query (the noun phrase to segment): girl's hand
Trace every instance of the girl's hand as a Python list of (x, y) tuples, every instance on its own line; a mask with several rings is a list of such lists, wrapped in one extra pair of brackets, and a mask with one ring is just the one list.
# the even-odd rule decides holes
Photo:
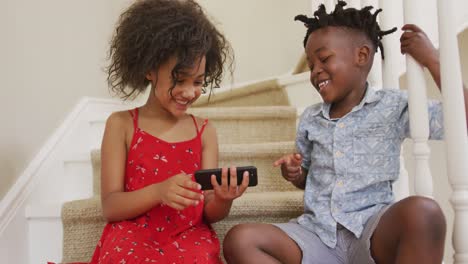
[(287, 181), (294, 182), (298, 180), (302, 177), (302, 166), (301, 168), (302, 161), (302, 157), (299, 153), (296, 153), (292, 154), (286, 155), (275, 161), (273, 165), (276, 167), (280, 165), (281, 165), (281, 169), (282, 175)]
[(196, 206), (204, 198), (202, 194), (196, 191), (201, 189), (200, 185), (192, 180), (191, 176), (184, 173), (182, 173), (171, 177), (161, 183), (154, 185), (157, 186), (157, 191), (160, 197), (162, 203), (167, 205), (177, 210), (182, 210), (190, 206)]
[(417, 26), (413, 24), (405, 24), (402, 28), (405, 32), (400, 36), (401, 52), (403, 54), (408, 54), (412, 57), (419, 63), (424, 66), (427, 67), (436, 60), (438, 63), (438, 52), (433, 45), (423, 30)]
[(222, 168), (221, 185), (219, 185), (216, 179), (216, 176), (214, 175), (211, 176), (211, 182), (213, 186), (214, 194), (216, 199), (221, 201), (230, 202), (235, 199), (239, 197), (244, 193), (248, 186), (249, 182), (249, 175), (248, 171), (244, 171), (242, 183), (239, 187), (237, 184), (237, 171), (236, 167), (230, 167), (230, 185), (228, 185), (228, 168), (224, 167)]

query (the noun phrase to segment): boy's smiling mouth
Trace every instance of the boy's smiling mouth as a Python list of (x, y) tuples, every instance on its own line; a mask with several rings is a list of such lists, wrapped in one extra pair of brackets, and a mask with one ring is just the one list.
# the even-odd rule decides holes
[(330, 82), (330, 80), (326, 79), (328, 80), (323, 80), (318, 82), (316, 86), (317, 87), (319, 92), (321, 92)]

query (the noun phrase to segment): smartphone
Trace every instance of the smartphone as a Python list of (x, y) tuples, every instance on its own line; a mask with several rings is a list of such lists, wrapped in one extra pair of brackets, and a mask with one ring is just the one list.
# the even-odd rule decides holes
[[(214, 168), (216, 169), (211, 169), (199, 170), (195, 172), (195, 178), (196, 182), (200, 184), (202, 190), (209, 190), (213, 189), (211, 182), (211, 175), (215, 174), (218, 184), (222, 185), (221, 184), (221, 168)], [(258, 185), (257, 176), (257, 168), (254, 166), (243, 166), (241, 167), (237, 167), (237, 185), (241, 185), (243, 178), (243, 173), (248, 170), (249, 173), (249, 187)], [(230, 183), (230, 171), (228, 168), (228, 175), (227, 181), (228, 179), (228, 186)]]

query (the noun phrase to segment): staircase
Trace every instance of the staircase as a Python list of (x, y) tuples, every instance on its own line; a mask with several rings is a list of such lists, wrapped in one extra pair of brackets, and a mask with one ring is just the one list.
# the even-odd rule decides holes
[[(299, 215), (303, 209), (303, 192), (296, 189), (283, 179), (278, 168), (273, 168), (272, 163), (279, 157), (294, 150), (294, 143), (297, 115), (295, 107), (289, 106), (289, 101), (283, 86), (279, 85), (276, 80), (269, 80), (231, 90), (217, 93), (209, 98), (205, 96), (199, 99), (196, 105), (191, 109), (191, 113), (201, 117), (208, 118), (217, 129), (220, 147), (220, 166), (240, 165), (255, 165), (258, 169), (258, 186), (248, 189), (244, 195), (234, 201), (230, 214), (226, 219), (213, 225), (222, 242), (226, 232), (235, 224), (243, 222), (284, 222)], [(91, 157), (93, 172), (93, 196), (88, 199), (78, 200), (67, 202), (63, 205), (61, 213), (63, 228), (63, 262), (89, 261), (105, 224), (102, 216), (99, 192), (100, 188), (100, 152), (97, 148), (91, 152)]]

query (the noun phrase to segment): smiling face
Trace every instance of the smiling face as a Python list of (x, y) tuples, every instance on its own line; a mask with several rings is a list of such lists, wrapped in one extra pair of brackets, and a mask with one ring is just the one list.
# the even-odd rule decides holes
[(152, 94), (157, 107), (175, 117), (179, 117), (184, 115), (189, 107), (200, 97), (204, 81), (206, 61), (204, 55), (192, 68), (182, 69), (177, 76), (177, 80), (173, 80), (172, 71), (177, 62), (175, 57), (170, 58), (166, 63), (162, 64), (157, 73), (153, 71), (148, 74), (147, 78), (151, 81), (153, 89)]
[(332, 104), (332, 109), (338, 110), (351, 109), (360, 102), (364, 93), (367, 75), (370, 68), (369, 62), (372, 56), (369, 45), (365, 44), (366, 42), (359, 34), (343, 28), (330, 26), (316, 30), (309, 35), (305, 50), (307, 57), (309, 67), (311, 71), (310, 80), (312, 84), (320, 94), (325, 103)]

